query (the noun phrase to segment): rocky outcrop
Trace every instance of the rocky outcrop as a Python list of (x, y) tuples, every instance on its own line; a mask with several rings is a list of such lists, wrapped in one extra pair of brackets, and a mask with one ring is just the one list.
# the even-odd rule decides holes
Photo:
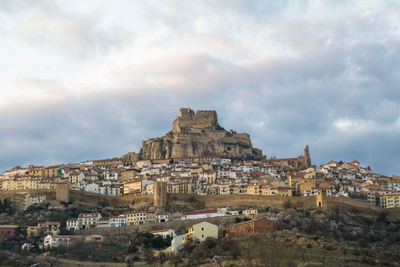
[(239, 134), (227, 131), (219, 125), (216, 111), (212, 110), (199, 110), (195, 112), (189, 108), (182, 108), (179, 115), (175, 120), (171, 131), (161, 138), (154, 138), (142, 142), (142, 147), (139, 153), (140, 159), (168, 159), (194, 157), (212, 156), (219, 157), (238, 158), (242, 159), (251, 156), (258, 158), (262, 158), (262, 150), (254, 148), (253, 149), (249, 134), (244, 133)]

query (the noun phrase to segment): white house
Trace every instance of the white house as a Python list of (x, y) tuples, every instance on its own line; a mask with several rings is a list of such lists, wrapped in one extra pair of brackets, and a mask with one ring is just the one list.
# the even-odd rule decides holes
[(309, 196), (313, 196), (317, 195), (318, 191), (318, 189), (311, 189), (309, 190), (305, 190), (303, 196), (305, 197)]
[(162, 236), (163, 238), (167, 238), (168, 236), (173, 238), (174, 236), (175, 238), (176, 234), (174, 230), (172, 229), (162, 229), (164, 230), (151, 231), (150, 233), (154, 235)]
[(218, 213), (218, 211), (216, 210), (197, 210), (195, 211), (191, 211), (186, 214), (186, 220), (195, 219), (201, 219), (214, 217), (225, 216), (222, 214)]
[(96, 193), (100, 193), (100, 194), (103, 192), (100, 192), (100, 187), (99, 183), (89, 183), (84, 185), (84, 191), (89, 192)]
[(44, 239), (44, 247), (45, 249), (49, 248), (48, 249), (60, 247), (67, 247), (70, 243), (71, 237), (69, 236), (53, 236), (49, 234)]
[(66, 221), (66, 226), (67, 230), (79, 230), (80, 228), (80, 226), (78, 218), (71, 218)]
[(121, 188), (122, 184), (118, 184), (115, 183), (111, 184), (103, 184), (103, 190), (100, 190), (104, 193), (103, 194), (109, 195), (120, 196), (121, 194)]
[(102, 217), (100, 213), (80, 213), (78, 217), (80, 227), (83, 228), (85, 228), (96, 225), (98, 222)]
[(168, 222), (169, 218), (169, 214), (165, 212), (158, 212), (156, 215), (156, 222)]
[(150, 184), (148, 184), (146, 185), (144, 191), (143, 189), (142, 194), (150, 195), (154, 193), (154, 183)]
[(112, 227), (119, 227), (127, 225), (127, 217), (124, 215), (120, 215), (118, 216), (114, 216), (109, 218), (109, 226)]
[(226, 216), (239, 215), (239, 211), (232, 211), (228, 209), (230, 208), (226, 207), (224, 208), (218, 208), (217, 212), (222, 216)]
[(79, 235), (56, 235), (52, 236), (51, 233), (44, 238), (44, 243), (43, 245), (45, 249), (50, 249), (60, 247), (68, 247), (73, 241), (78, 242), (76, 241), (91, 242), (102, 242), (103, 240), (103, 236), (99, 235), (77, 236)]
[(103, 174), (104, 179), (107, 180), (112, 180), (117, 181), (118, 179), (118, 172), (112, 171), (105, 171)]

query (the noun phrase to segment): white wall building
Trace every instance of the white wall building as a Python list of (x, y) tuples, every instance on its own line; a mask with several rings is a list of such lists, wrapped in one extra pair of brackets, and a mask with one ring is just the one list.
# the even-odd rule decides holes
[(98, 221), (103, 217), (99, 214), (101, 213), (80, 213), (78, 217), (80, 228), (86, 228), (92, 226), (97, 225)]
[(66, 229), (69, 230), (79, 230), (80, 228), (80, 226), (78, 218), (71, 218), (66, 221)]
[(127, 217), (124, 215), (120, 215), (118, 216), (114, 216), (109, 218), (109, 226), (112, 227), (119, 227), (127, 225)]
[(186, 214), (186, 220), (197, 219), (201, 219), (214, 217), (225, 216), (222, 214), (218, 213), (218, 211), (216, 210), (200, 210), (196, 211), (191, 211)]

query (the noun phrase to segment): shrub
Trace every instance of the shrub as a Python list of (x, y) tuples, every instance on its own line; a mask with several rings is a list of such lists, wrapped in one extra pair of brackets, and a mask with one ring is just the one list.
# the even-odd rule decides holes
[(288, 209), (292, 208), (292, 204), (290, 200), (288, 199), (289, 200), (285, 200), (283, 204), (284, 209)]

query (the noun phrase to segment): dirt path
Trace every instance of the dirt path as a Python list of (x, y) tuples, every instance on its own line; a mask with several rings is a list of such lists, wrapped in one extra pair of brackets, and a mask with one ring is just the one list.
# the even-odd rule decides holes
[[(103, 262), (97, 262), (81, 261), (66, 259), (51, 257), (45, 256), (41, 256), (37, 258), (43, 260), (50, 260), (53, 262), (55, 262), (57, 267), (73, 267), (71, 266), (78, 267), (76, 266), (83, 267), (125, 267), (128, 265), (125, 263)], [(139, 263), (135, 264), (135, 266), (147, 266), (143, 263), (141, 264)]]

